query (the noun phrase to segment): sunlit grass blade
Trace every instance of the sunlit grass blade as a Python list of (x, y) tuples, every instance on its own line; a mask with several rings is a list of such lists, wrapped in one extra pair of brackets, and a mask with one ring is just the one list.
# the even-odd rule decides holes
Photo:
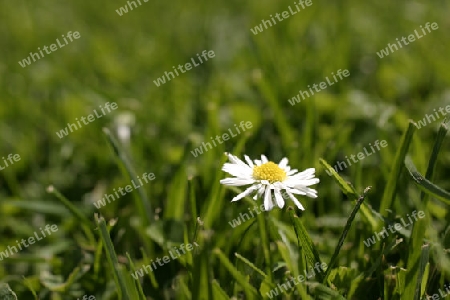
[(100, 271), (102, 260), (102, 255), (103, 243), (101, 239), (97, 244), (96, 247), (94, 255), (94, 273), (97, 277)]
[(27, 263), (34, 264), (51, 263), (58, 264), (62, 262), (61, 258), (55, 257), (43, 257), (32, 254), (23, 254), (19, 255), (15, 255), (8, 258), (9, 262), (12, 263)]
[(180, 166), (180, 167), (176, 172), (169, 186), (166, 204), (164, 211), (164, 219), (182, 219), (184, 214), (185, 202), (187, 200), (186, 193), (187, 195), (188, 182), (186, 179), (186, 171), (184, 166)]
[(428, 165), (427, 171), (425, 177), (428, 179), (432, 180), (433, 178), (435, 168), (439, 154), (446, 135), (448, 131), (448, 127), (447, 122), (446, 124), (444, 119), (444, 121), (440, 126), (438, 132), (432, 151)]
[[(299, 271), (297, 261), (298, 263), (298, 251), (292, 245), (290, 241), (284, 232), (280, 229), (278, 229), (278, 234), (280, 237), (276, 242), (278, 250), (281, 256), (289, 269), (295, 276), (299, 276)], [(274, 226), (278, 226), (275, 223)]]
[[(278, 251), (290, 273), (289, 276), (297, 278), (300, 274), (299, 267), (299, 250), (295, 245), (298, 244), (298, 240), (296, 236), (295, 230), (288, 227), (289, 223), (282, 223), (277, 221), (276, 217), (272, 216), (269, 219), (273, 225), (271, 235), (276, 241)], [(299, 294), (302, 299), (306, 299), (307, 297), (306, 287), (302, 284), (296, 284), (295, 287)], [(266, 282), (270, 287), (270, 289), (274, 289), (275, 287), (272, 283)], [(292, 232), (291, 237), (288, 237), (288, 232)], [(293, 244), (290, 242), (295, 240), (296, 244)]]
[(329, 264), (328, 265), (323, 281), (325, 283), (329, 275), (337, 260), (337, 258), (341, 249), (345, 239), (350, 229), (351, 225), (365, 198), (371, 187), (367, 187), (359, 198), (348, 219), (345, 226), (334, 252)]
[(358, 299), (358, 292), (362, 292), (364, 296), (367, 291), (359, 291), (360, 285), (364, 280), (368, 280), (372, 275), (380, 266), (382, 262), (382, 259), (386, 257), (389, 253), (401, 243), (401, 238), (400, 240), (392, 239), (380, 252), (376, 258), (376, 259), (368, 269), (358, 275), (353, 281), (347, 296), (350, 299)]
[(27, 278), (25, 277), (24, 276), (23, 281), (24, 285), (28, 288), (33, 295), (34, 299), (35, 300), (39, 300), (39, 298), (35, 289), (32, 282)]
[(84, 266), (83, 271), (81, 267), (76, 267), (76, 268), (72, 270), (67, 279), (65, 282), (58, 283), (54, 283), (51, 279), (48, 279), (48, 277), (42, 276), (42, 280), (41, 278), (42, 285), (49, 289), (50, 291), (63, 293), (67, 293), (70, 288), (75, 282), (77, 280), (81, 277), (80, 271), (82, 271), (82, 273), (86, 273), (89, 268), (90, 267), (85, 267)]
[(218, 280), (213, 280), (212, 283), (213, 299), (224, 300), (229, 300), (230, 298), (223, 289), (222, 289), (217, 281)]
[[(293, 208), (289, 207), (289, 212), (291, 221), (294, 227), (297, 237), (299, 246), (302, 250), (305, 255), (308, 262), (312, 267), (317, 263), (321, 264), (320, 256), (314, 244), (302, 222), (295, 212)], [(324, 280), (323, 279), (323, 273), (316, 273), (320, 281)]]
[(422, 279), (425, 279), (425, 284), (427, 280), (426, 268), (429, 263), (429, 258), (430, 246), (428, 245), (423, 245), (421, 249), (421, 255), (420, 260), (419, 271), (416, 284), (416, 288), (414, 298), (414, 300), (420, 300), (423, 295), (425, 291), (423, 286), (424, 280)]
[(441, 125), (433, 147), (426, 173), (426, 178), (424, 178), (416, 169), (412, 161), (408, 156), (405, 160), (405, 165), (419, 188), (427, 187), (421, 195), (420, 209), (425, 212), (425, 217), (418, 220), (414, 223), (411, 236), (408, 254), (407, 269), (407, 283), (404, 295), (410, 299), (416, 296), (416, 285), (420, 272), (419, 260), (422, 254), (422, 247), (424, 242), (425, 234), (429, 223), (430, 213), (427, 208), (427, 205), (431, 194), (442, 201), (450, 200), (447, 192), (432, 184), (429, 180), (433, 180), (434, 170), (438, 160), (438, 156), (447, 131), (447, 126), (443, 123)]
[(336, 291), (320, 283), (312, 282), (310, 283), (306, 283), (311, 287), (311, 291), (314, 296), (315, 296), (314, 299), (327, 300), (346, 300), (346, 298), (345, 298)]
[(231, 274), (239, 285), (243, 288), (245, 293), (249, 300), (250, 299), (255, 299), (253, 298), (259, 299), (257, 290), (248, 282), (244, 275), (241, 274), (233, 265), (220, 249), (214, 249), (213, 253), (217, 256), (222, 264)]
[[(216, 221), (218, 216), (221, 212), (217, 208), (224, 204), (220, 202), (226, 201), (223, 196), (226, 190), (222, 189), (220, 182), (220, 179), (222, 179), (223, 175), (222, 171), (218, 168), (215, 174), (211, 175), (215, 177), (207, 199), (203, 202), (205, 203), (201, 209), (200, 215), (204, 224), (206, 228), (212, 227), (214, 221)], [(225, 162), (226, 158), (224, 154), (221, 165)]]
[(415, 130), (414, 122), (410, 120), (407, 129), (403, 135), (397, 150), (392, 168), (384, 191), (380, 206), (380, 213), (386, 217), (386, 210), (391, 208), (393, 201), (395, 197), (397, 184), (399, 178), (403, 167), (403, 163), (406, 156), (414, 134)]
[(34, 200), (30, 201), (26, 200), (17, 201), (15, 198), (14, 200), (2, 200), (1, 206), (3, 206), (6, 208), (10, 207), (19, 208), (23, 210), (37, 212), (44, 214), (51, 215), (65, 216), (69, 216), (69, 215), (65, 206), (50, 202), (46, 201)]
[(192, 230), (197, 227), (198, 221), (197, 223), (198, 213), (196, 201), (196, 182), (193, 178), (189, 178), (188, 181), (189, 201), (189, 206), (191, 217), (190, 227), (191, 229)]
[(138, 282), (132, 278), (127, 268), (123, 265), (119, 265), (118, 271), (119, 270), (125, 282), (126, 288), (126, 290), (129, 296), (130, 300), (132, 299), (141, 300), (146, 300), (145, 297), (141, 299), (141, 297), (138, 290), (136, 286), (136, 281), (139, 285), (139, 282)]
[(98, 225), (100, 236), (103, 242), (106, 254), (110, 267), (110, 269), (116, 282), (116, 286), (118, 290), (119, 299), (124, 300), (131, 300), (131, 296), (127, 288), (126, 279), (125, 279), (119, 266), (119, 263), (107, 228), (105, 220), (103, 217), (99, 217), (96, 213), (95, 217)]
[(92, 232), (93, 226), (93, 222), (89, 221), (89, 219), (74, 205), (55, 188), (55, 187), (51, 185), (47, 188), (47, 192), (54, 195), (72, 214), (75, 218), (79, 220), (84, 231), (89, 240), (90, 240), (91, 244), (95, 244), (95, 242), (94, 233)]
[[(117, 140), (110, 131), (109, 129), (103, 127), (103, 132), (104, 132), (110, 145), (118, 159), (121, 161), (124, 166), (128, 176), (133, 182), (138, 182), (137, 176), (135, 171), (132, 165), (125, 152), (119, 144)], [(140, 185), (137, 189), (139, 197), (135, 197), (136, 201), (135, 200), (137, 210), (141, 217), (144, 227), (149, 226), (154, 219), (152, 207), (150, 202), (146, 195), (145, 190)]]
[(193, 262), (191, 275), (192, 289), (191, 287), (192, 295), (192, 299), (212, 299), (211, 275), (210, 273), (209, 266), (210, 256), (205, 254), (205, 249), (203, 248), (201, 253), (197, 255), (193, 256)]
[[(161, 287), (159, 285), (159, 284), (155, 277), (154, 272), (148, 272), (147, 274), (153, 288), (156, 290)], [(143, 248), (140, 248), (143, 258), (144, 264), (142, 265), (150, 265), (151, 261), (148, 256), (148, 255)]]
[(405, 160), (405, 165), (409, 172), (416, 185), (420, 190), (429, 195), (435, 198), (440, 200), (445, 203), (450, 205), (450, 193), (436, 185), (431, 182), (419, 173), (416, 168), (409, 155)]
[(238, 253), (235, 253), (235, 256), (244, 263), (252, 269), (258, 273), (263, 277), (265, 277), (267, 276), (262, 270), (258, 268), (250, 261)]
[[(354, 187), (345, 181), (325, 160), (321, 158), (319, 161), (322, 166), (330, 173), (332, 178), (336, 181), (343, 193), (349, 197), (353, 200), (357, 201), (360, 198)], [(376, 229), (378, 225), (378, 221), (374, 217), (370, 208), (369, 208), (364, 202), (360, 208), (363, 216), (371, 226), (372, 230)]]
[[(136, 287), (138, 291), (140, 299), (145, 300), (146, 298), (142, 288), (142, 286), (139, 280), (133, 280)], [(133, 274), (136, 270), (136, 268), (133, 261), (132, 260), (128, 252), (126, 254), (129, 264), (131, 272), (133, 272)]]
[(262, 213), (257, 215), (257, 220), (260, 237), (261, 241), (261, 245), (265, 262), (266, 271), (269, 281), (273, 281), (272, 264), (272, 258), (270, 252), (270, 245), (269, 230), (268, 225), (269, 227), (268, 215)]
[(322, 166), (329, 172), (330, 172), (332, 177), (336, 182), (339, 186), (343, 193), (348, 196), (355, 200), (358, 199), (359, 196), (353, 186), (352, 186), (345, 181), (324, 159), (320, 158), (319, 161)]
[(0, 283), (0, 300), (17, 300), (17, 297), (15, 293), (11, 289), (8, 284), (2, 283)]
[[(225, 194), (225, 190), (220, 183), (220, 180), (224, 177), (224, 172), (218, 167), (213, 180), (211, 191), (206, 200), (206, 204), (202, 208), (202, 217), (204, 224), (206, 228), (210, 228), (215, 220), (217, 220), (221, 212), (217, 207), (221, 207), (226, 200), (223, 196)], [(232, 153), (234, 155), (239, 155), (244, 147), (246, 142), (250, 136), (250, 134), (244, 133), (239, 140)], [(221, 167), (226, 160), (227, 162), (227, 156), (223, 155), (222, 159), (219, 164)]]

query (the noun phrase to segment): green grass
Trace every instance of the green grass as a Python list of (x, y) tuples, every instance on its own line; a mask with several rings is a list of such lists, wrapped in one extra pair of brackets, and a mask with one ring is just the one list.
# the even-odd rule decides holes
[[(0, 95), (0, 157), (17, 154), (21, 158), (0, 172), (0, 254), (49, 225), (56, 224), (59, 230), (0, 261), (0, 299), (39, 299), (66, 300), (92, 296), (104, 300), (177, 299), (269, 299), (266, 293), (290, 281), (292, 286), (276, 299), (426, 299), (450, 283), (450, 216), (447, 208), (450, 203), (448, 118), (441, 117), (418, 129), (414, 123), (449, 103), (450, 78), (448, 1), (371, 1), (318, 2), (256, 35), (249, 30), (275, 14), (285, 11), (294, 1), (177, 1), (167, 2), (149, 1), (120, 17), (116, 12), (126, 1), (37, 2), (20, 0), (1, 2)], [(249, 199), (230, 202), (242, 189), (225, 187), (218, 182), (228, 175), (220, 170), (226, 159), (224, 152), (256, 158), (263, 154), (276, 163), (287, 156), (291, 167), (301, 170), (314, 167), (319, 180), (317, 199), (298, 197), (306, 211), (299, 211), (289, 199), (283, 209), (274, 208), (234, 228), (228, 223), (262, 202)], [(17, 62), (70, 31), (78, 31), (81, 37), (24, 68)], [(437, 22), (440, 28), (381, 59), (375, 53), (403, 36), (407, 36), (428, 22)], [(152, 82), (177, 65), (189, 62), (204, 50), (214, 50), (215, 57), (158, 87)], [(339, 70), (349, 69), (350, 76), (291, 107), (288, 100)], [(60, 139), (56, 133), (107, 103), (117, 102), (118, 108)], [(223, 135), (242, 121), (251, 123), (253, 127), (196, 157), (190, 152), (217, 135)], [(144, 174), (153, 173), (156, 178), (99, 209), (93, 205), (107, 193), (112, 194)], [(425, 217), (367, 247), (364, 241), (421, 209)], [(376, 140), (388, 142), (386, 147), (336, 173), (332, 168), (340, 161), (357, 154)], [(291, 279), (306, 274), (318, 261), (328, 267), (296, 285)], [(131, 130), (130, 141), (121, 139), (117, 129), (126, 122)], [(132, 274), (152, 262), (157, 267), (135, 280)], [(182, 245), (194, 244), (193, 250), (171, 257)], [(168, 256), (170, 262), (156, 263)]]

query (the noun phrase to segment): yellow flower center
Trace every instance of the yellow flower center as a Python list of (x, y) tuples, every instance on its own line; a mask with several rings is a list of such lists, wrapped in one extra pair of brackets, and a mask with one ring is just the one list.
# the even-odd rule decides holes
[(270, 161), (266, 163), (259, 166), (255, 166), (253, 169), (253, 178), (257, 180), (266, 180), (270, 182), (271, 183), (278, 182), (282, 182), (286, 177), (286, 172), (282, 169), (276, 164)]

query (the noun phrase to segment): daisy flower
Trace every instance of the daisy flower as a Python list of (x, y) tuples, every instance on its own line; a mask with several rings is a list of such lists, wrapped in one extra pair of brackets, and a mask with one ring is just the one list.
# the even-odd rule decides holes
[(299, 209), (304, 210), (304, 208), (294, 195), (304, 195), (313, 198), (317, 198), (317, 191), (308, 187), (309, 186), (319, 183), (319, 179), (314, 177), (315, 172), (315, 168), (310, 168), (298, 173), (297, 169), (291, 169), (288, 165), (288, 159), (284, 158), (277, 164), (268, 160), (265, 155), (261, 155), (261, 160), (254, 160), (254, 162), (246, 155), (244, 155), (246, 163), (229, 153), (225, 153), (228, 157), (230, 162), (223, 165), (222, 170), (235, 177), (220, 180), (221, 185), (236, 186), (252, 185), (243, 192), (233, 198), (232, 201), (236, 201), (255, 192), (254, 200), (264, 195), (264, 206), (266, 211), (270, 210), (275, 206), (272, 194), (272, 190), (274, 195), (275, 203), (279, 208), (283, 208), (285, 204), (284, 199), (288, 197), (294, 202)]

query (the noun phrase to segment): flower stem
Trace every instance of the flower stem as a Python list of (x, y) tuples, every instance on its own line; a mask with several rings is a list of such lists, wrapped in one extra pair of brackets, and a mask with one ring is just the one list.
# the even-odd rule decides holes
[(268, 224), (268, 214), (266, 214), (262, 213), (257, 216), (260, 233), (261, 243), (263, 248), (263, 252), (265, 260), (265, 265), (266, 273), (269, 278), (270, 281), (273, 281), (272, 267), (272, 263), (270, 253), (270, 241), (267, 228)]

